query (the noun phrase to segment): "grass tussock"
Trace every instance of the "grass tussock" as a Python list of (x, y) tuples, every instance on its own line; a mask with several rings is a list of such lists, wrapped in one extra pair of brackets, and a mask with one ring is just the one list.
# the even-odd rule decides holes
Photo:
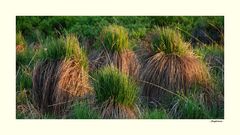
[(55, 114), (64, 114), (67, 109), (68, 109), (69, 105), (73, 102), (75, 98), (82, 96), (83, 96), (91, 91), (88, 80), (88, 75), (86, 71), (81, 67), (78, 65), (80, 64), (75, 61), (76, 60), (66, 59), (62, 61), (46, 61), (38, 63), (34, 69), (33, 74), (33, 98), (35, 103), (38, 108), (42, 113), (51, 112)]
[[(95, 73), (94, 89), (96, 93), (96, 99), (98, 103), (102, 105), (102, 115), (105, 119), (106, 117), (110, 118), (135, 118), (136, 114), (129, 108), (134, 108), (135, 104), (138, 94), (138, 88), (135, 82), (127, 76), (123, 74), (116, 69), (112, 67), (106, 67), (102, 69)], [(134, 113), (134, 117), (133, 116)]]
[(85, 50), (81, 47), (80, 46), (82, 45), (80, 45), (78, 40), (76, 36), (72, 34), (68, 35), (67, 35), (65, 39), (66, 49), (66, 58), (73, 58), (80, 63), (81, 63), (81, 67), (82, 65), (86, 71), (88, 68), (88, 61)]
[(103, 50), (97, 57), (92, 59), (94, 59), (91, 67), (94, 69), (97, 69), (107, 65), (113, 65), (122, 72), (126, 74), (127, 75), (132, 76), (136, 78), (138, 77), (140, 66), (138, 59), (136, 55), (131, 49), (128, 42), (128, 35), (126, 30), (121, 26), (114, 25), (110, 25), (110, 26), (103, 28), (101, 35), (100, 41), (103, 46)]
[[(174, 31), (168, 29), (163, 29), (163, 32), (159, 31), (159, 42), (158, 46), (160, 47), (155, 46), (153, 50), (154, 55), (148, 59), (146, 63), (142, 73), (141, 78), (144, 82), (143, 87), (142, 96), (149, 100), (154, 102), (159, 101), (163, 102), (168, 102), (171, 98), (172, 93), (180, 92), (186, 94), (190, 93), (189, 88), (192, 86), (200, 84), (201, 85), (208, 88), (210, 78), (207, 67), (198, 58), (198, 57), (193, 54), (191, 50), (187, 49), (183, 49), (186, 44), (179, 38), (181, 36), (173, 36), (179, 34), (175, 33), (174, 35)], [(154, 50), (158, 50), (157, 52)], [(153, 42), (154, 44), (154, 39)]]
[(88, 67), (87, 69), (88, 62), (84, 50), (80, 48), (79, 43), (76, 37), (72, 35), (68, 35), (66, 38), (60, 37), (62, 38), (55, 40), (51, 39), (47, 39), (46, 44), (44, 44), (47, 48), (43, 47), (39, 54), (40, 60), (34, 68), (33, 73), (33, 99), (35, 104), (39, 110), (43, 113), (52, 113), (58, 115), (63, 115), (68, 111), (69, 107), (76, 98), (83, 96), (90, 92), (91, 90), (88, 80)]
[(111, 52), (120, 52), (124, 51), (124, 50), (129, 48), (128, 38), (128, 34), (126, 29), (124, 27), (116, 25), (110, 25), (108, 26), (103, 28), (103, 29), (100, 36), (101, 43), (105, 49), (106, 49)]

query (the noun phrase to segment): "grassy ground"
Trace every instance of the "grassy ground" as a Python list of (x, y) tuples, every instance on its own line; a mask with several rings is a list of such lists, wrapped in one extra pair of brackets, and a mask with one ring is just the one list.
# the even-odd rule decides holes
[[(200, 92), (202, 88), (197, 86), (192, 88), (192, 92), (187, 96), (180, 93), (174, 96), (168, 105), (152, 106), (148, 107), (139, 95), (136, 102), (139, 113), (139, 118), (146, 119), (207, 119), (224, 118), (224, 33), (224, 17), (205, 17), (179, 16), (175, 17), (171, 16), (167, 17), (161, 16), (129, 16), (125, 17), (121, 16), (114, 16), (72, 17), (47, 17), (43, 16), (37, 17), (24, 17), (18, 16), (16, 19), (16, 74), (16, 118), (21, 119), (29, 119), (36, 118), (53, 119), (58, 117), (51, 114), (42, 114), (33, 106), (31, 94), (32, 86), (32, 72), (37, 61), (47, 57), (53, 59), (58, 57), (62, 51), (61, 44), (63, 44), (63, 37), (73, 34), (77, 36), (81, 46), (86, 50), (86, 53), (89, 57), (89, 62), (92, 63), (91, 59), (91, 55), (101, 48), (99, 45), (101, 30), (110, 25), (118, 25), (123, 26), (128, 33), (129, 40), (128, 42), (129, 46), (133, 46), (133, 50), (137, 53), (141, 50), (141, 46), (145, 41), (148, 34), (153, 28), (160, 27), (169, 27), (179, 30), (185, 41), (191, 43), (195, 54), (206, 64), (212, 77), (211, 81), (213, 91), (210, 98), (210, 105), (203, 101), (203, 96)], [(95, 97), (80, 99), (72, 105), (67, 116), (63, 118), (78, 119), (96, 119), (101, 118), (101, 114), (100, 107), (95, 104)], [(49, 51), (53, 50), (52, 53), (43, 54), (45, 50)], [(90, 69), (90, 76), (95, 72)], [(140, 87), (142, 83), (137, 83)], [(143, 60), (139, 57), (140, 61), (145, 61)], [(56, 48), (59, 49), (56, 53)]]

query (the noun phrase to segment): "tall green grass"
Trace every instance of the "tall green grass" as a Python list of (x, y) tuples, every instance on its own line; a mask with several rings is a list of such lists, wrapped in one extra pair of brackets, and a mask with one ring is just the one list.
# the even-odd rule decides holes
[(164, 28), (156, 27), (155, 30), (154, 28), (150, 34), (150, 46), (152, 51), (156, 53), (160, 52), (164, 52), (166, 54), (172, 54), (183, 55), (188, 51), (188, 47), (187, 43), (185, 43), (180, 33), (177, 31), (173, 29), (169, 28)]
[[(175, 97), (175, 102), (174, 100), (173, 104), (174, 102), (173, 107), (170, 112), (170, 113), (173, 118), (188, 119), (207, 119), (212, 118), (209, 110), (204, 103), (200, 101), (200, 100), (193, 96), (184, 96), (184, 95), (181, 97)], [(183, 97), (185, 98), (182, 98)]]
[(95, 80), (93, 85), (96, 92), (96, 98), (98, 102), (102, 103), (110, 99), (112, 99), (114, 103), (119, 103), (128, 106), (132, 106), (135, 102), (138, 96), (138, 87), (134, 81), (134, 80), (123, 74), (121, 72), (114, 68), (109, 66), (99, 70), (94, 75)]
[(128, 38), (128, 34), (126, 29), (124, 27), (116, 25), (110, 25), (108, 26), (103, 28), (102, 32), (101, 33), (101, 44), (107, 49), (112, 52), (121, 52), (125, 49), (129, 48)]
[(28, 48), (26, 48), (22, 51), (24, 52), (16, 53), (16, 61), (17, 69), (20, 65), (21, 66), (27, 65), (32, 66), (32, 63), (33, 65), (35, 59), (34, 56), (35, 58), (35, 53), (32, 49), (27, 47)]
[(20, 66), (18, 73), (16, 77), (16, 83), (17, 91), (24, 90), (24, 89), (28, 89), (32, 88), (32, 80), (31, 69), (29, 67), (23, 66), (21, 68)]
[(81, 63), (81, 64), (86, 70), (88, 67), (88, 61), (87, 56), (85, 51), (80, 45), (78, 40), (76, 36), (72, 34), (68, 34), (70, 35), (67, 35), (65, 41), (66, 39), (66, 58), (73, 58)]

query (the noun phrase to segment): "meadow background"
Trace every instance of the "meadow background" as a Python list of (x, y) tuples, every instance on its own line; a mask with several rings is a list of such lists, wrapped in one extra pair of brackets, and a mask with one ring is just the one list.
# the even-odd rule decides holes
[[(42, 57), (38, 50), (45, 48), (49, 49), (52, 44), (51, 42), (57, 40), (63, 36), (67, 36), (72, 34), (76, 35), (78, 41), (80, 45), (86, 52), (90, 65), (92, 56), (100, 48), (98, 43), (102, 29), (107, 26), (114, 24), (122, 26), (128, 31), (129, 43), (132, 47), (133, 51), (137, 52), (151, 30), (156, 27), (169, 27), (179, 30), (185, 41), (190, 43), (196, 55), (205, 63), (206, 63), (211, 74), (214, 92), (211, 97), (213, 104), (209, 107), (196, 97), (199, 96), (197, 92), (186, 98), (189, 100), (183, 101), (179, 99), (175, 103), (167, 107), (163, 106), (156, 108), (153, 107), (149, 108), (142, 103), (138, 103), (142, 112), (140, 118), (161, 119), (172, 118), (181, 119), (185, 118), (189, 119), (200, 118), (224, 118), (224, 17), (220, 16), (203, 17), (201, 16), (122, 16), (81, 16), (83, 17), (67, 16), (17, 16), (16, 19), (16, 98), (16, 118), (58, 118), (51, 114), (39, 114), (32, 104), (31, 94), (32, 84), (32, 72), (36, 63)], [(65, 118), (83, 118), (87, 119), (96, 118), (101, 118), (97, 108), (94, 108), (88, 103), (82, 101), (72, 106), (70, 114)], [(176, 107), (176, 103), (178, 103), (178, 111), (173, 111)], [(199, 89), (195, 87), (196, 91)]]

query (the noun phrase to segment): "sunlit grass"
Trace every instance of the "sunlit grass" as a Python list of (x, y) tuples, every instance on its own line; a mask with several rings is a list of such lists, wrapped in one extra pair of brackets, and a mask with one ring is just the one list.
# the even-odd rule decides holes
[(169, 28), (165, 28), (155, 27), (150, 34), (150, 39), (149, 39), (151, 43), (150, 44), (151, 50), (156, 53), (161, 52), (165, 53), (166, 54), (176, 54), (180, 56), (185, 54), (189, 51), (188, 49), (189, 45), (185, 42), (184, 42), (183, 38), (180, 33), (176, 30)]
[(100, 40), (101, 38), (101, 44), (108, 50), (112, 52), (121, 52), (125, 49), (127, 49), (129, 48), (128, 35), (127, 31), (124, 27), (116, 25), (110, 25), (108, 26), (103, 28), (102, 32), (101, 33)]
[(132, 79), (118, 71), (118, 70), (114, 68), (109, 66), (102, 69), (101, 69), (95, 73), (94, 78), (94, 89), (96, 92), (96, 98), (98, 102), (102, 103), (112, 98), (114, 103), (118, 103), (129, 106), (132, 106), (135, 102), (137, 98), (138, 94), (138, 87), (134, 81)]

